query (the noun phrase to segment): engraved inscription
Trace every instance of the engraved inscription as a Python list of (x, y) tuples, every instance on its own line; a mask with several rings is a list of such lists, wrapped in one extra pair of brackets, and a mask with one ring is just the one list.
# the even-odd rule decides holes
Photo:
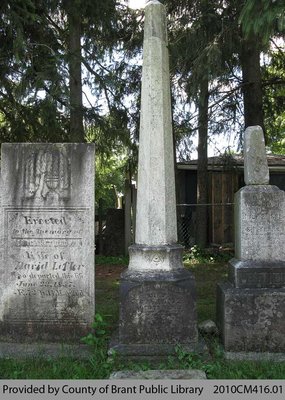
[[(195, 306), (189, 288), (180, 287), (174, 284), (157, 283), (150, 285), (137, 287), (129, 292), (126, 308), (127, 312), (124, 316), (127, 322), (131, 322), (126, 326), (128, 331), (125, 335), (131, 335), (132, 341), (136, 341), (144, 344), (146, 339), (148, 343), (175, 343), (178, 337), (186, 342), (190, 340), (195, 340), (197, 334), (195, 326), (193, 322), (196, 314)], [(183, 319), (183, 324), (179, 324), (180, 316), (177, 310), (187, 311), (187, 317)], [(160, 329), (165, 323), (168, 329)], [(144, 323), (147, 317), (149, 323)], [(133, 307), (134, 303), (137, 306)]]
[[(88, 270), (82, 249), (83, 243), (88, 245), (89, 239), (85, 233), (89, 231), (88, 214), (88, 209), (73, 208), (61, 210), (45, 209), (22, 209), (6, 209), (6, 221), (7, 242), (6, 251), (10, 274), (9, 280), (13, 287), (13, 295), (22, 298), (30, 298), (46, 305), (46, 301), (56, 302), (58, 312), (66, 303), (68, 299), (73, 299), (74, 304), (80, 303), (84, 304), (83, 298), (88, 298), (85, 281)], [(50, 308), (43, 319), (55, 318), (55, 311)]]
[(248, 287), (280, 287), (285, 286), (285, 272), (262, 271), (258, 271), (250, 272), (242, 271), (244, 272), (239, 272), (239, 279), (242, 285)]
[(56, 210), (6, 210), (7, 218), (8, 246), (21, 247), (49, 246), (60, 247), (81, 247), (83, 242), (83, 235), (87, 221), (86, 210), (72, 209), (60, 211)]
[(280, 222), (284, 220), (284, 210), (281, 206), (283, 199), (282, 194), (268, 193), (250, 193), (245, 195), (240, 205), (241, 211), (240, 218), (241, 216), (240, 224), (241, 252), (240, 257), (243, 259), (283, 260), (284, 256), (284, 248), (283, 244), (285, 239), (285, 234), (284, 225)]

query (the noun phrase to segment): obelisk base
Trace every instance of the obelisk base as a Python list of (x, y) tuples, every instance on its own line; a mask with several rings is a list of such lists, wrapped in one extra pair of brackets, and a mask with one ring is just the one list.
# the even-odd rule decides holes
[[(175, 347), (179, 344), (187, 351), (198, 351), (198, 338), (196, 308), (196, 297), (195, 282), (192, 273), (183, 267), (171, 270), (151, 269), (138, 270), (130, 268), (121, 275), (120, 296), (120, 314), (118, 343), (113, 345), (113, 349), (122, 356), (133, 358), (163, 357), (175, 353)], [(182, 251), (182, 246), (174, 246), (171, 250), (169, 246), (161, 246), (155, 251), (153, 247), (144, 247), (133, 245), (130, 252), (131, 257), (130, 265), (135, 262), (136, 254), (139, 260), (145, 255), (144, 265), (148, 260), (150, 267), (155, 260), (156, 264), (165, 262), (177, 258), (177, 253)]]
[(167, 272), (184, 269), (184, 266), (182, 262), (183, 246), (177, 244), (173, 245), (147, 246), (147, 245), (134, 244), (129, 247), (129, 255), (130, 259), (128, 267), (130, 271), (140, 271), (144, 272), (155, 271), (159, 271)]

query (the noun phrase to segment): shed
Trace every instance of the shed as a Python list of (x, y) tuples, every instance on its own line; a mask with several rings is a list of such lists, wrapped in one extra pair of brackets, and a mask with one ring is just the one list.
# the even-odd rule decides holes
[[(208, 213), (208, 240), (209, 244), (226, 244), (234, 242), (234, 195), (244, 184), (244, 158), (240, 155), (224, 155), (219, 157), (212, 157), (208, 158), (208, 203), (202, 206), (207, 207)], [(187, 247), (192, 246), (195, 242), (195, 229), (196, 225), (200, 221), (196, 221), (197, 195), (197, 160), (190, 161), (177, 164), (177, 205), (178, 231), (179, 241)], [(280, 189), (285, 190), (285, 155), (274, 155), (270, 154), (267, 157), (270, 175), (270, 184), (278, 186)]]

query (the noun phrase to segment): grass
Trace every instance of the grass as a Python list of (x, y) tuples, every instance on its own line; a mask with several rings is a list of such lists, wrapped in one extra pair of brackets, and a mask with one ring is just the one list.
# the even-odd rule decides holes
[(1, 379), (94, 379), (94, 375), (98, 375), (98, 379), (100, 379), (100, 374), (96, 369), (96, 363), (91, 359), (88, 361), (80, 361), (63, 358), (57, 360), (49, 359), (46, 360), (41, 358), (37, 359), (25, 360), (15, 360), (9, 359), (0, 361), (0, 373)]
[[(119, 276), (123, 266), (127, 266), (128, 260), (124, 257), (96, 257), (97, 268), (108, 273), (97, 274), (96, 289), (97, 318), (94, 323), (95, 334), (91, 335), (84, 340), (94, 348), (93, 356), (88, 360), (73, 360), (69, 358), (49, 359), (38, 358), (26, 360), (0, 359), (0, 378), (5, 379), (103, 379), (108, 377), (112, 371), (125, 369), (142, 370), (153, 368), (168, 369), (179, 368), (183, 369), (196, 368), (204, 370), (210, 379), (285, 379), (285, 363), (238, 361), (227, 361), (223, 358), (218, 339), (214, 337), (206, 338), (211, 354), (206, 359), (192, 353), (186, 353), (178, 346), (175, 356), (169, 357), (167, 361), (154, 365), (150, 363), (140, 363), (122, 362), (114, 356), (108, 357), (107, 354), (109, 338), (117, 322), (119, 307)], [(230, 255), (201, 253), (195, 246), (190, 252), (184, 255), (184, 262), (186, 267), (193, 271), (196, 280), (198, 300), (198, 320), (215, 319), (215, 306), (216, 284), (226, 279), (226, 262)], [(100, 315), (104, 316), (103, 320)]]
[(128, 257), (124, 256), (117, 257), (111, 256), (104, 256), (96, 255), (96, 265), (102, 265), (106, 264), (111, 265), (128, 265), (128, 261), (129, 261)]

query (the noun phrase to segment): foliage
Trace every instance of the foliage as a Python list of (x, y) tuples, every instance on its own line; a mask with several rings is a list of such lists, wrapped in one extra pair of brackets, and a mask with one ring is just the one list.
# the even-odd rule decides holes
[[(278, 15), (284, 13), (284, 5), (282, 1), (273, 2), (265, 0), (258, 2), (250, 0), (229, 0), (222, 2), (215, 2), (203, 0), (193, 1), (190, 6), (185, 0), (177, 0), (173, 2), (166, 2), (170, 15), (169, 31), (171, 60), (171, 69), (173, 77), (174, 96), (176, 102), (174, 110), (174, 125), (180, 161), (190, 159), (189, 152), (193, 151), (193, 137), (199, 126), (197, 109), (190, 105), (193, 101), (197, 104), (198, 86), (202, 77), (209, 73), (209, 102), (208, 117), (209, 139), (214, 142), (219, 140), (216, 136), (223, 132), (234, 132), (242, 137), (244, 129), (243, 120), (243, 85), (241, 72), (240, 55), (244, 41), (252, 37), (253, 33), (249, 36), (244, 31), (253, 24), (260, 26), (260, 31), (256, 30), (254, 34), (264, 33), (270, 24), (270, 35), (263, 38), (262, 50), (266, 55), (269, 50), (269, 38), (274, 34), (281, 33), (275, 25), (268, 22), (263, 31), (264, 18), (274, 18), (266, 16), (266, 12)], [(279, 122), (284, 119), (274, 103), (272, 107), (276, 112), (276, 118)], [(275, 137), (268, 132), (268, 145), (275, 144)], [(270, 88), (275, 83), (263, 77), (263, 82)], [(263, 98), (266, 103), (269, 92), (266, 89)], [(284, 71), (284, 61), (279, 71)], [(246, 17), (245, 10), (251, 10)], [(256, 7), (260, 12), (254, 12)], [(282, 81), (278, 86), (282, 88)], [(241, 21), (243, 30), (240, 25)]]
[[(139, 371), (157, 368), (157, 367), (148, 362), (140, 363), (128, 362), (124, 363), (116, 361), (116, 357), (110, 359), (105, 352), (104, 360), (95, 355), (86, 361), (67, 358), (56, 359), (40, 359), (22, 360), (0, 359), (0, 375), (2, 379), (107, 379), (112, 371), (117, 370), (128, 370)], [(217, 347), (217, 355), (214, 355), (213, 359), (205, 359), (194, 353), (188, 353), (178, 348), (175, 356), (170, 357), (166, 362), (161, 362), (158, 369), (194, 369), (198, 368), (205, 371), (208, 379), (284, 379), (285, 369), (284, 363), (273, 362), (265, 361), (261, 362), (245, 361), (227, 361), (222, 358), (222, 354)]]
[(117, 195), (124, 192), (124, 185), (126, 173), (126, 158), (119, 158), (115, 156), (111, 156), (103, 161), (101, 161), (100, 157), (96, 157), (96, 168), (95, 172), (96, 188), (96, 207), (98, 207), (99, 199), (103, 199), (103, 205), (104, 209), (109, 208), (115, 208), (116, 206)]
[[(104, 154), (105, 158), (117, 151), (117, 139), (124, 146), (132, 163), (131, 170), (135, 170), (137, 155), (136, 145), (138, 138), (139, 106), (143, 21), (142, 11), (132, 11), (119, 2), (112, 0), (97, 2), (78, 0), (71, 1), (53, 0), (47, 2), (31, 0), (4, 1), (0, 5), (1, 16), (0, 83), (0, 142), (23, 141), (69, 141), (69, 113), (70, 109), (68, 64), (70, 56), (67, 46), (67, 38), (70, 27), (66, 17), (67, 2), (70, 12), (76, 13), (80, 10), (82, 38), (83, 92), (85, 103), (83, 111), (87, 142), (97, 140), (97, 154)], [(281, 0), (244, 1), (230, 0), (219, 2), (211, 0), (196, 0), (190, 3), (185, 0), (166, 1), (169, 17), (169, 39), (174, 111), (174, 130), (181, 159), (189, 159), (193, 146), (193, 135), (199, 127), (196, 108), (200, 81), (206, 76), (210, 76), (209, 131), (211, 135), (232, 131), (242, 131), (241, 82), (238, 54), (240, 50), (241, 41), (239, 20), (245, 30), (254, 24), (254, 33), (269, 26), (270, 32), (284, 32), (275, 25), (282, 24), (284, 12)], [(273, 111), (277, 126), (283, 119), (276, 102), (271, 102), (269, 112)], [(277, 92), (265, 76), (268, 88), (265, 92), (265, 102)], [(277, 142), (272, 135), (272, 144)], [(89, 98), (89, 90), (93, 97)]]
[(258, 2), (254, 0), (247, 0), (244, 5), (244, 6), (240, 15), (240, 21), (242, 24), (246, 36), (250, 36), (252, 34), (257, 34), (261, 36), (265, 42), (274, 34), (285, 34), (285, 9), (283, 0), (259, 0)]
[(106, 322), (100, 314), (96, 313), (94, 319), (94, 321), (92, 325), (92, 333), (90, 333), (86, 336), (81, 339), (83, 343), (94, 346), (95, 346), (96, 349), (100, 344), (102, 340), (106, 340), (107, 338), (106, 333), (107, 333), (106, 329), (108, 326), (107, 322)]
[[(45, 17), (47, 10), (47, 6), (43, 1), (36, 2), (32, 0), (19, 0), (11, 2), (4, 0), (0, 8), (2, 25), (0, 32), (1, 47), (0, 52), (1, 63), (0, 74), (0, 92), (1, 96), (0, 111), (4, 118), (0, 133), (0, 141), (66, 141), (65, 128), (67, 120), (58, 108), (58, 104), (64, 104), (66, 100), (64, 86), (65, 73), (59, 68), (60, 59), (59, 44), (51, 26), (45, 23)], [(46, 95), (42, 96), (43, 91)]]
[[(108, 342), (110, 338), (110, 326), (102, 316), (102, 315), (96, 312), (94, 319), (91, 329), (93, 330), (88, 335), (82, 338), (82, 342), (90, 346), (94, 352), (93, 361), (95, 369), (100, 367), (100, 373), (105, 377), (109, 375), (112, 369), (114, 362), (113, 356), (107, 356), (108, 346)], [(96, 359), (96, 365), (94, 362)]]
[(185, 252), (183, 256), (183, 262), (186, 264), (213, 264), (219, 262), (228, 261), (231, 257), (232, 259), (233, 253), (231, 252), (224, 253), (221, 251), (216, 251), (216, 252), (212, 249), (202, 249), (197, 245), (195, 245), (191, 247), (190, 252)]
[[(57, 142), (70, 141), (69, 130), (69, 118), (73, 100), (70, 97), (70, 73), (69, 64), (73, 56), (68, 46), (68, 39), (73, 28), (73, 15), (80, 18), (82, 37), (82, 62), (87, 72), (82, 83), (89, 86), (92, 93), (97, 99), (95, 105), (84, 93), (84, 100), (89, 100), (89, 106), (83, 109), (85, 124), (104, 127), (106, 135), (115, 130), (130, 112), (123, 104), (122, 98), (133, 91), (125, 76), (128, 66), (122, 58), (115, 62), (109, 59), (113, 51), (120, 53), (130, 26), (134, 28), (135, 24), (129, 13), (114, 0), (107, 0), (101, 3), (88, 1), (76, 0), (69, 1), (53, 0), (47, 2), (31, 0), (18, 0), (14, 1), (4, 0), (0, 7), (2, 25), (0, 32), (1, 45), (0, 54), (1, 61), (0, 76), (0, 112), (3, 118), (0, 129), (0, 142), (43, 141)], [(107, 108), (113, 118), (108, 120), (100, 118)], [(119, 127), (125, 133), (125, 124)]]
[(270, 64), (263, 69), (264, 92), (265, 92), (264, 101), (265, 125), (270, 141), (272, 153), (277, 154), (285, 154), (285, 110), (284, 106), (285, 100), (285, 71), (283, 67), (284, 65), (285, 57), (280, 47), (270, 53)]
[[(188, 159), (189, 153), (192, 149), (192, 138), (197, 130), (201, 127), (197, 112), (199, 106), (203, 103), (199, 97), (203, 83), (209, 81), (211, 86), (210, 103), (213, 98), (215, 90), (212, 83), (218, 76), (223, 74), (225, 64), (224, 63), (221, 48), (221, 41), (219, 40), (222, 23), (219, 13), (218, 14), (219, 6), (215, 1), (195, 0), (189, 7), (189, 2), (185, 1), (167, 2), (170, 14), (169, 35), (169, 41), (171, 68), (174, 90), (174, 130), (179, 152), (180, 160)], [(211, 121), (215, 120), (214, 114), (208, 110), (209, 119), (208, 124), (210, 127)], [(191, 104), (195, 104), (195, 109)]]
[(212, 343), (207, 343), (210, 347), (211, 355), (212, 357), (205, 358), (205, 356), (192, 352), (185, 351), (182, 346), (176, 346), (176, 356), (169, 357), (168, 362), (169, 367), (184, 369), (197, 369), (205, 371), (208, 379), (282, 379), (282, 375), (285, 371), (284, 363), (264, 361), (257, 362), (251, 361), (227, 361), (223, 358), (223, 354), (218, 343), (213, 338)]

